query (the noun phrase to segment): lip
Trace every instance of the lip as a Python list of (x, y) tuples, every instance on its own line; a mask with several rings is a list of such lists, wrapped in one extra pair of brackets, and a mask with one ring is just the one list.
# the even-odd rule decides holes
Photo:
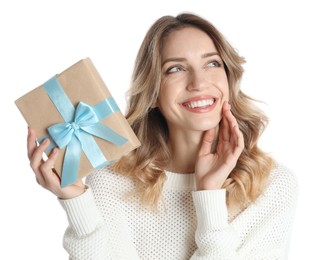
[[(214, 96), (208, 95), (204, 95), (202, 96), (198, 96), (187, 99), (180, 103), (181, 107), (190, 112), (197, 113), (206, 113), (212, 111), (215, 107), (217, 103), (218, 98)], [(195, 101), (198, 101), (207, 100), (210, 99), (214, 99), (214, 103), (211, 105), (206, 107), (194, 108), (189, 108), (189, 107), (184, 105), (184, 103)]]

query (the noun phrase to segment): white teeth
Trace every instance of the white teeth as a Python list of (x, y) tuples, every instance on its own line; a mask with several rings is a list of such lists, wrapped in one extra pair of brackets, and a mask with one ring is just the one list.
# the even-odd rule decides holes
[(214, 103), (214, 99), (206, 99), (208, 100), (193, 101), (183, 104), (190, 108), (194, 108), (199, 107), (199, 108), (209, 106), (213, 104)]

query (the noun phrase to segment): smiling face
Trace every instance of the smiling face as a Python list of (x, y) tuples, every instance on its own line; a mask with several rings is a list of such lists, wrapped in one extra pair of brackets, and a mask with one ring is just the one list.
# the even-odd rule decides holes
[(229, 88), (223, 62), (211, 38), (203, 31), (194, 27), (187, 27), (172, 32), (164, 39), (163, 48), (161, 52), (162, 68), (162, 80), (157, 105), (167, 121), (170, 132), (179, 129), (185, 130), (204, 131), (216, 127), (219, 123), (221, 119), (221, 111), (223, 103), (229, 96)]

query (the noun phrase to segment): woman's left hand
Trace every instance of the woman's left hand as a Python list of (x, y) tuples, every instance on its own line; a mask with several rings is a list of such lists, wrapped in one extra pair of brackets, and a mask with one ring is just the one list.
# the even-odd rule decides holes
[(221, 189), (228, 176), (236, 165), (238, 159), (244, 148), (244, 140), (242, 132), (239, 129), (236, 119), (230, 111), (230, 105), (225, 101), (222, 110), (222, 120), (217, 138), (218, 140), (215, 152), (212, 154), (212, 147), (216, 137), (216, 129), (211, 129), (205, 132), (203, 138), (196, 163), (195, 170), (197, 190), (208, 190)]

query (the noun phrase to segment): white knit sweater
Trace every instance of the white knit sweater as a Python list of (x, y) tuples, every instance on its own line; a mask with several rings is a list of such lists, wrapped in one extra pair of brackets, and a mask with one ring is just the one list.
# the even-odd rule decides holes
[(195, 191), (195, 179), (194, 174), (181, 174), (168, 172), (163, 194), (166, 209), (158, 213), (146, 210), (139, 202), (138, 198), (126, 199), (124, 194), (133, 189), (134, 185), (130, 179), (114, 172), (108, 166), (93, 173), (87, 177), (88, 190), (82, 195), (73, 199), (60, 201), (68, 216), (69, 225), (64, 236), (63, 244), (72, 259), (96, 260), (105, 259), (125, 259), (172, 260), (195, 259), (243, 259), (247, 260), (258, 259), (287, 259), (288, 248), (298, 192), (296, 178), (286, 167), (279, 165), (271, 173), (267, 188), (257, 201), (238, 214), (228, 214), (225, 198), (225, 190)]

